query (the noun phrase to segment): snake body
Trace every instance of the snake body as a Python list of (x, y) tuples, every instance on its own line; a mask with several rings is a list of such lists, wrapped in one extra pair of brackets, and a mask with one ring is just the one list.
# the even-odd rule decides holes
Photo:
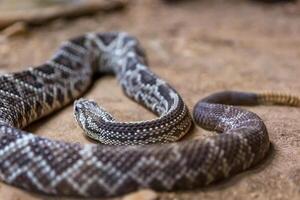
[[(127, 193), (142, 188), (149, 188), (166, 191), (204, 186), (210, 183), (235, 174), (252, 166), (264, 158), (269, 147), (269, 140), (267, 130), (262, 120), (255, 113), (223, 104), (258, 104), (270, 102), (299, 105), (299, 98), (282, 95), (227, 92), (213, 95), (199, 102), (194, 109), (195, 122), (207, 129), (222, 132), (202, 140), (185, 141), (173, 143), (187, 133), (192, 123), (190, 114), (180, 95), (168, 84), (149, 70), (144, 53), (136, 39), (125, 33), (90, 33), (64, 42), (52, 58), (42, 65), (20, 72), (0, 76), (0, 179), (9, 184), (31, 191), (52, 195), (66, 195), (90, 197), (110, 197)], [(109, 145), (88, 144), (84, 145), (52, 140), (26, 132), (21, 129), (36, 120), (64, 106), (82, 95), (92, 82), (92, 78), (95, 73), (111, 73), (115, 74), (126, 95), (143, 105), (158, 115), (157, 119), (137, 122), (120, 122), (93, 101), (82, 99), (76, 101), (74, 108), (76, 120), (88, 136)], [(120, 145), (118, 144), (150, 144), (148, 145)]]

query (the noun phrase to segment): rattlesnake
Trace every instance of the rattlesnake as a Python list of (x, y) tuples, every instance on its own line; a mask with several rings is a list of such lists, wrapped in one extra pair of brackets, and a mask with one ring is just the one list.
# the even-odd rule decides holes
[[(198, 103), (194, 110), (195, 121), (205, 128), (223, 133), (201, 140), (176, 142), (189, 131), (192, 121), (189, 111), (179, 94), (168, 84), (149, 70), (144, 52), (135, 38), (125, 33), (89, 33), (63, 43), (54, 56), (42, 65), (20, 72), (0, 76), (0, 179), (9, 184), (31, 191), (35, 191), (51, 195), (94, 196), (109, 197), (123, 194), (141, 188), (148, 188), (167, 191), (202, 186), (244, 170), (257, 163), (265, 156), (269, 146), (267, 130), (262, 120), (254, 113), (220, 103), (236, 104), (285, 103), (292, 105), (299, 105), (299, 98), (283, 95), (230, 92), (217, 93)], [(152, 120), (136, 122), (118, 122), (108, 113), (92, 101), (81, 99), (76, 101), (74, 107), (76, 120), (88, 136), (109, 145), (94, 144), (84, 145), (52, 140), (19, 130), (32, 122), (60, 108), (82, 95), (90, 85), (94, 73), (115, 73), (126, 95), (148, 108), (160, 117)]]

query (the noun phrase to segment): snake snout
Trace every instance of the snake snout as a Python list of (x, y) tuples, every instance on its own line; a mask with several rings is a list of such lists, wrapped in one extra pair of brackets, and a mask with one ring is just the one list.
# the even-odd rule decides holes
[(80, 100), (75, 100), (74, 103), (73, 110), (74, 108), (74, 113), (76, 113), (80, 111), (83, 107), (83, 105), (84, 99), (78, 99)]
[(90, 106), (96, 103), (92, 101), (91, 101), (81, 98), (81, 99), (74, 101), (74, 105), (73, 110), (75, 117), (79, 117), (77, 116), (81, 114), (79, 113), (84, 113), (87, 109), (88, 108), (92, 107)]

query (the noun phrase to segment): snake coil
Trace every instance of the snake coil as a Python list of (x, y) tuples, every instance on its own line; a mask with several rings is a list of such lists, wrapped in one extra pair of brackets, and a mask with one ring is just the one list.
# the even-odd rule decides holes
[[(230, 92), (218, 93), (199, 102), (194, 109), (194, 116), (196, 123), (203, 127), (220, 133), (202, 140), (176, 142), (189, 131), (192, 121), (187, 107), (178, 93), (168, 84), (149, 70), (143, 50), (135, 38), (125, 33), (89, 33), (63, 43), (54, 56), (42, 65), (19, 72), (0, 76), (0, 179), (9, 184), (31, 191), (52, 195), (66, 195), (92, 197), (110, 197), (130, 192), (140, 188), (149, 188), (166, 191), (178, 189), (192, 188), (205, 185), (217, 180), (230, 176), (248, 168), (263, 159), (269, 147), (269, 140), (267, 130), (262, 120), (255, 114), (236, 107), (223, 104), (258, 104), (276, 100), (280, 103), (284, 103), (283, 96), (271, 97), (249, 93)], [(155, 113), (159, 116), (153, 120), (134, 122), (120, 122), (93, 101), (82, 99), (77, 100), (74, 105), (75, 117), (80, 126), (89, 137), (109, 145), (91, 144), (83, 145), (53, 140), (31, 134), (21, 129), (42, 117), (62, 107), (81, 96), (91, 84), (93, 73), (114, 73), (126, 95)], [(295, 97), (288, 102), (299, 105), (299, 98)], [(122, 144), (136, 144), (128, 146)], [(168, 143), (162, 145), (157, 143)]]

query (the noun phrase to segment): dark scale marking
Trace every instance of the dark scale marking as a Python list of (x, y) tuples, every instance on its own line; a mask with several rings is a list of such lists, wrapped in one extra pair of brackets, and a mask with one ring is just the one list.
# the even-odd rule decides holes
[(136, 70), (136, 65), (140, 62), (135, 58), (128, 58), (126, 68), (128, 69), (126, 70), (132, 71)]
[(107, 46), (116, 39), (117, 36), (118, 38), (118, 33), (112, 33), (110, 34), (99, 34), (97, 35), (99, 39), (103, 42), (103, 44)]
[(154, 77), (146, 71), (142, 71), (140, 72), (142, 81), (145, 85), (146, 84), (155, 85), (156, 83), (157, 78), (155, 77)]
[(44, 84), (38, 81), (36, 76), (35, 75), (30, 72), (32, 71), (25, 71), (23, 72), (14, 74), (13, 78), (17, 80), (18, 80), (22, 81), (33, 87), (37, 89), (40, 89), (44, 87)]
[(69, 40), (69, 42), (74, 44), (84, 49), (86, 49), (85, 45), (86, 41), (86, 37), (79, 36), (81, 37), (76, 37)]
[(72, 93), (71, 89), (67, 89), (67, 95), (68, 99), (70, 99), (74, 98), (72, 94)]
[(50, 76), (55, 73), (55, 69), (50, 66), (47, 64), (42, 64), (42, 65), (34, 69), (35, 70), (39, 71), (46, 75)]
[(62, 65), (67, 68), (72, 70), (72, 69), (76, 70), (78, 68), (75, 66), (78, 66), (76, 62), (77, 61), (73, 61), (69, 59), (64, 55), (61, 55), (57, 56), (54, 60), (54, 62)]
[(79, 80), (74, 84), (74, 87), (78, 92), (82, 92), (83, 90), (83, 86), (85, 85), (83, 81)]
[(65, 99), (65, 97), (62, 90), (59, 88), (57, 88), (56, 91), (57, 100), (61, 103), (59, 104), (63, 104)]
[(73, 48), (66, 45), (62, 47), (62, 50), (69, 53), (70, 54), (76, 57), (81, 58), (82, 58), (82, 53), (81, 52), (76, 50)]

